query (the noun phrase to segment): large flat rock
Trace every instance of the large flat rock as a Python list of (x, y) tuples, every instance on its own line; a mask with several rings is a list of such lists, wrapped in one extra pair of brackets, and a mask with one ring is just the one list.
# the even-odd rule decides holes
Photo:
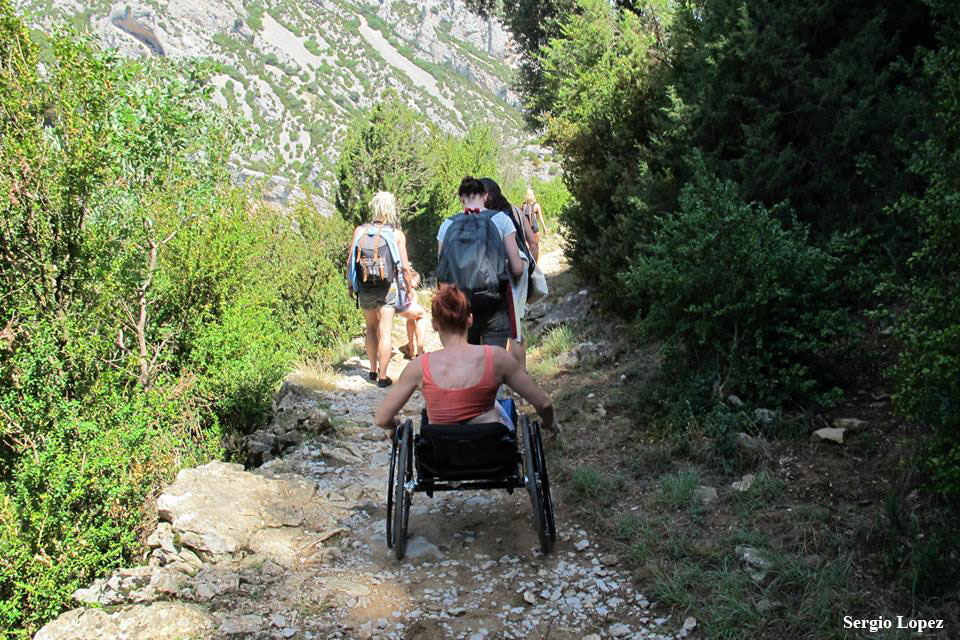
[(319, 496), (313, 483), (301, 478), (269, 478), (245, 471), (241, 465), (214, 461), (202, 466), (180, 471), (174, 484), (167, 488), (157, 500), (158, 517), (171, 525), (177, 544), (189, 548), (206, 562), (215, 562), (228, 558), (260, 553), (285, 566), (291, 567), (297, 560), (297, 550), (310, 547), (316, 533), (333, 526), (335, 520), (324, 510), (324, 499)]
[(213, 637), (217, 624), (214, 618), (198, 606), (174, 602), (156, 602), (151, 604), (126, 606), (110, 611), (103, 609), (74, 609), (65, 613), (46, 625), (34, 636), (34, 640), (156, 640), (202, 640)]

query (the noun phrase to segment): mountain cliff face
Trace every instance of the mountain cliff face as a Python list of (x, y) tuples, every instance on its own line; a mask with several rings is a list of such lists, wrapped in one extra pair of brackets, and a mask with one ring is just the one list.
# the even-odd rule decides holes
[(469, 12), (459, 0), (312, 0), (20, 0), (19, 7), (33, 22), (49, 25), (64, 19), (96, 35), (104, 44), (129, 56), (162, 56), (177, 59), (206, 59), (220, 63), (213, 98), (220, 107), (235, 110), (250, 124), (260, 149), (238, 160), (243, 174), (273, 176), (281, 198), (299, 183), (309, 184), (325, 194), (342, 135), (353, 117), (391, 89), (440, 127), (455, 133), (483, 121), (492, 123), (507, 142), (520, 143), (525, 137), (517, 96), (508, 88), (516, 55), (511, 49), (509, 35), (497, 21), (483, 19)]

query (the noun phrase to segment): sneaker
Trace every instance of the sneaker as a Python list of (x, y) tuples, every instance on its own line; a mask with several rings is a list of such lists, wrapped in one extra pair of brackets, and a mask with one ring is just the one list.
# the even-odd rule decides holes
[(375, 371), (372, 371), (368, 372), (368, 379), (371, 381), (377, 381), (378, 377), (377, 373)]
[(393, 382), (390, 377), (386, 377), (377, 381), (377, 386), (381, 388), (385, 388), (390, 386)]

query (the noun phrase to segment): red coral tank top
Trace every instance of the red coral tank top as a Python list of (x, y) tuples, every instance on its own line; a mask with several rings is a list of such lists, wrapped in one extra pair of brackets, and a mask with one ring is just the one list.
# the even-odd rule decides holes
[(468, 421), (492, 409), (494, 405), (499, 384), (495, 379), (493, 367), (493, 354), (491, 346), (484, 345), (485, 364), (482, 380), (473, 386), (459, 389), (451, 389), (437, 386), (432, 377), (429, 362), (429, 354), (425, 355), (423, 361), (423, 372), (422, 393), (425, 400), (428, 419), (431, 424), (455, 424)]

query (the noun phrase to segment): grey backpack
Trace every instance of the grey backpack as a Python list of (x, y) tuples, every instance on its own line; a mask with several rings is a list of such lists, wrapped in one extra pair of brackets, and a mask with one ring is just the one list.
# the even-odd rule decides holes
[(360, 273), (359, 286), (364, 289), (388, 286), (397, 280), (396, 267), (389, 244), (388, 237), (392, 237), (393, 229), (390, 225), (375, 224), (365, 225), (357, 244), (356, 264)]
[(501, 303), (509, 281), (506, 254), (501, 236), (492, 218), (497, 212), (488, 210), (475, 214), (460, 214), (454, 217), (443, 238), (437, 269), (437, 279), (439, 283), (456, 284), (465, 294), (473, 310), (494, 307)]

